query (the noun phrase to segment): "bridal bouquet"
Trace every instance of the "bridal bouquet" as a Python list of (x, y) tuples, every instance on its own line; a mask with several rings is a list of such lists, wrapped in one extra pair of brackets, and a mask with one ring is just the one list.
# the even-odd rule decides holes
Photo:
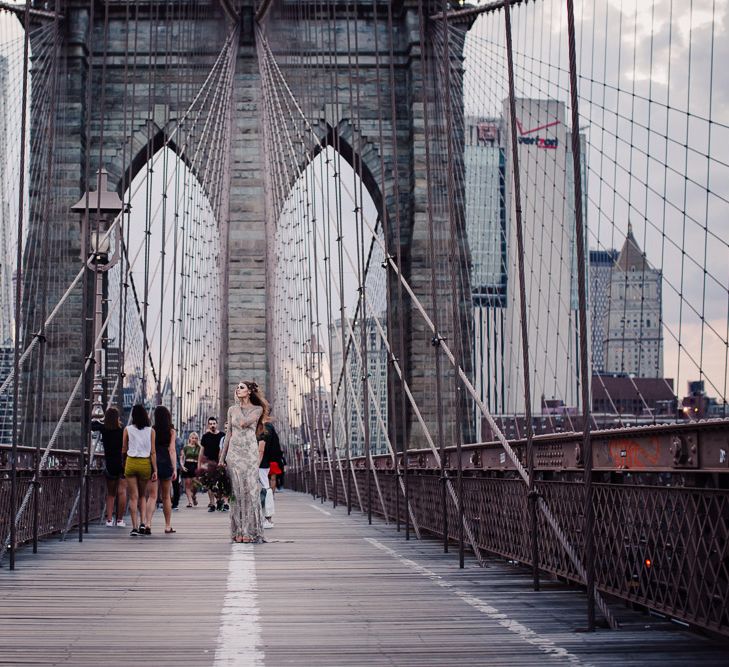
[(203, 471), (199, 476), (200, 483), (218, 497), (230, 496), (232, 490), (230, 480), (227, 474), (225, 466), (212, 463), (203, 469)]

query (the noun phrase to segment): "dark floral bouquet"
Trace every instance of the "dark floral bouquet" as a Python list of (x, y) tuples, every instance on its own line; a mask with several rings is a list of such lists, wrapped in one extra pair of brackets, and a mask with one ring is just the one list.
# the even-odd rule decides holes
[(222, 465), (218, 465), (214, 463), (209, 463), (206, 467), (202, 468), (202, 472), (198, 476), (200, 483), (217, 497), (226, 497), (231, 495), (232, 490), (230, 480), (227, 474), (226, 467)]

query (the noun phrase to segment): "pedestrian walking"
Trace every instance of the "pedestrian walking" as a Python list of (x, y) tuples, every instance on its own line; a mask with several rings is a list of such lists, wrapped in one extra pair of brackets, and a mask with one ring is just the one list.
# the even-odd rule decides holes
[(179, 472), (181, 469), (181, 453), (184, 445), (184, 441), (176, 430), (175, 445), (176, 469), (178, 473), (172, 482), (172, 510), (177, 511), (179, 506), (179, 502), (181, 494), (181, 478)]
[[(211, 471), (218, 463), (220, 456), (221, 442), (226, 434), (218, 430), (218, 422), (217, 417), (208, 417), (207, 430), (203, 435), (201, 439), (202, 450), (200, 454), (199, 465), (198, 467), (202, 469), (199, 474), (205, 471)], [(221, 511), (224, 509), (224, 502), (222, 497), (216, 497), (215, 493), (210, 489), (208, 489), (209, 504), (208, 505), (208, 511), (213, 513), (217, 509)]]
[(181, 455), (181, 473), (184, 480), (184, 487), (188, 502), (187, 507), (191, 508), (198, 505), (194, 484), (198, 469), (198, 463), (201, 451), (200, 438), (198, 432), (191, 432), (188, 437), (188, 442), (183, 448)]
[(131, 536), (135, 536), (148, 534), (146, 525), (147, 517), (146, 489), (148, 482), (157, 480), (157, 465), (155, 447), (155, 434), (151, 427), (149, 416), (145, 407), (141, 403), (133, 406), (131, 414), (131, 423), (123, 430), (122, 454), (124, 462), (124, 474), (128, 484), (130, 513), (132, 524)]
[(106, 498), (106, 526), (110, 527), (114, 526), (125, 527), (124, 517), (126, 512), (127, 494), (127, 487), (122, 462), (123, 430), (118, 409), (112, 406), (106, 410), (103, 421), (97, 420), (91, 420), (91, 430), (100, 434), (105, 460), (105, 474), (107, 491)]
[(152, 521), (157, 504), (158, 492), (162, 502), (165, 525), (165, 534), (171, 534), (176, 532), (171, 525), (172, 503), (172, 483), (177, 476), (177, 459), (175, 445), (176, 432), (172, 425), (170, 411), (164, 406), (157, 406), (154, 411), (154, 427), (157, 457), (157, 465), (158, 479), (150, 483), (148, 487), (147, 508), (147, 519), (146, 534), (150, 536)]

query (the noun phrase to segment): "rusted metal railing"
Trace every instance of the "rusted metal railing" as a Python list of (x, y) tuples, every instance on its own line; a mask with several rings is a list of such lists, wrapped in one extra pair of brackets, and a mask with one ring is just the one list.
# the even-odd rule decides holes
[[(594, 473), (592, 504), (594, 515), (594, 569), (597, 588), (602, 594), (637, 604), (680, 621), (729, 636), (729, 420), (710, 421), (593, 432), (592, 465)], [(498, 443), (477, 443), (462, 446), (461, 462), (464, 478), (462, 503), (466, 521), (473, 527), (475, 542), (483, 552), (529, 566), (532, 561), (528, 500), (514, 465)], [(584, 464), (580, 432), (534, 437), (535, 488), (579, 556), (585, 559), (584, 524), (585, 501)], [(422, 531), (441, 538), (443, 522), (440, 486), (440, 465), (429, 449), (408, 451), (409, 496), (413, 514)], [(537, 524), (539, 571), (584, 586), (584, 580), (541, 513)], [(380, 477), (385, 506), (391, 518), (397, 509), (397, 487), (389, 477), (397, 474), (390, 456), (373, 457)], [(297, 490), (309, 488), (309, 467), (294, 463), (286, 472), (287, 486)], [(447, 507), (450, 540), (457, 540), (457, 506), (450, 498)], [(353, 458), (352, 473), (361, 487), (367, 484), (365, 460)], [(446, 471), (453, 474), (458, 466), (456, 447), (446, 450)], [(522, 461), (526, 460), (526, 441), (511, 442)], [(330, 501), (335, 490), (327, 486), (324, 493)], [(373, 502), (372, 513), (381, 514), (378, 504)], [(336, 489), (339, 502), (343, 501), (340, 489)]]
[[(35, 541), (40, 538), (62, 533), (70, 526), (78, 526), (78, 517), (72, 511), (77, 499), (79, 487), (79, 452), (67, 450), (50, 450), (46, 466), (40, 471), (30, 505), (19, 517), (16, 513), (15, 541), (17, 546)], [(12, 452), (10, 446), (0, 445), (0, 541), (4, 542), (10, 533), (12, 500), (11, 495), (11, 460)], [(103, 472), (103, 457), (96, 456), (87, 476), (89, 520), (98, 520), (101, 516), (105, 494), (105, 482)], [(18, 447), (16, 496), (14, 507), (19, 508), (33, 483), (36, 451), (34, 447)]]

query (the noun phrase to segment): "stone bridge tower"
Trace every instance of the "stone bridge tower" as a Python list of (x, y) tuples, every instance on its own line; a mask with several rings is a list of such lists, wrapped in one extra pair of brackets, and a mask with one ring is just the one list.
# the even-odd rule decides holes
[[(92, 25), (88, 0), (62, 0), (61, 53), (64, 64), (66, 89), (59, 105), (55, 150), (62, 162), (52, 184), (52, 197), (71, 206), (93, 183), (84, 182), (86, 160), (93, 175), (101, 165), (109, 171), (109, 182), (121, 195), (136, 174), (163, 143), (191, 100), (181, 98), (173, 84), (181, 77), (189, 83), (190, 96), (199, 88), (223, 45), (235, 12), (241, 25), (232, 95), (232, 132), (230, 149), (227, 220), (221, 220), (221, 244), (226, 258), (222, 281), (224, 297), (220, 388), (222, 404), (228, 404), (235, 381), (249, 377), (266, 385), (269, 362), (267, 354), (267, 320), (273, 297), (266, 285), (267, 246), (262, 127), (262, 89), (256, 45), (256, 5), (271, 5), (261, 25), (270, 39), (286, 39), (302, 50), (310, 48), (294, 21), (287, 21), (277, 11), (277, 4), (247, 0), (198, 0), (194, 21), (166, 21), (179, 3), (154, 0), (134, 2), (109, 1), (108, 41), (104, 43), (103, 5), (97, 3)], [(437, 87), (431, 79), (425, 87), (419, 39), (418, 0), (393, 1), (396, 120), (388, 107), (381, 110), (388, 129), (394, 121), (399, 164), (395, 165), (393, 140), (378, 145), (375, 63), (372, 57), (374, 33), (378, 31), (382, 50), (387, 42), (386, 2), (378, 0), (379, 19), (373, 20), (372, 0), (348, 4), (348, 16), (355, 4), (360, 21), (359, 48), (371, 57), (362, 59), (360, 96), (367, 108), (357, 128), (348, 104), (336, 105), (324, 80), (313, 82), (321, 106), (310, 120), (326, 145), (336, 133), (343, 156), (352, 163), (360, 146), (365, 183), (380, 212), (393, 222), (399, 218), (404, 272), (427, 310), (431, 308), (423, 103), (426, 88), (432, 96)], [(392, 304), (388, 316), (405, 323), (407, 333), (405, 366), (412, 389), (428, 426), (435, 432), (432, 335), (407, 299), (402, 314)], [(60, 333), (48, 347), (46, 355), (65, 355), (70, 362), (55, 380), (53, 392), (68, 396), (81, 368), (80, 329), (82, 305), (79, 291), (71, 307), (73, 313), (57, 325)], [(52, 268), (71, 281), (81, 267), (78, 220), (64, 213), (49, 220), (56, 258), (50, 257)], [(461, 285), (460, 305), (466, 368), (470, 369), (470, 348), (466, 334), (471, 310), (469, 285)], [(443, 121), (431, 119), (431, 133), (437, 137), (432, 160), (444, 160)], [(127, 26), (130, 17), (150, 27), (141, 27), (134, 42), (133, 63), (124, 57), (130, 48)], [(409, 410), (408, 446), (423, 446), (426, 440)], [(462, 411), (446, 391), (446, 435)], [(78, 417), (72, 418), (63, 443), (71, 447), (79, 434)], [(439, 235), (447, 234), (447, 213), (434, 212)], [(103, 124), (99, 107), (104, 51), (106, 55)], [(346, 35), (344, 10), (334, 17), (336, 34)], [(32, 304), (25, 304), (30, 330), (39, 318)], [(346, 40), (337, 40), (337, 59), (345, 58)], [(444, 282), (441, 304), (451, 306), (450, 290)], [(389, 99), (390, 83), (383, 78), (383, 99)], [(86, 101), (87, 79), (91, 75), (91, 106)], [(394, 198), (393, 179), (399, 179), (399, 201)], [(387, 72), (389, 56), (381, 56), (380, 67)], [(466, 418), (464, 439), (474, 437)], [(447, 257), (438, 256), (439, 269), (445, 271)], [(467, 268), (468, 250), (457, 260)], [(154, 71), (155, 87), (148, 86), (150, 69)], [(442, 328), (451, 343), (450, 324)], [(465, 249), (465, 230), (458, 246)], [(434, 182), (434, 187), (444, 189), (445, 182)], [(32, 154), (31, 163), (45, 157)], [(318, 7), (320, 2), (297, 0)], [(26, 258), (31, 267), (33, 247)], [(320, 30), (330, 30), (323, 20)], [(434, 197), (446, 200), (443, 191)], [(49, 423), (59, 415), (48, 415)], [(86, 142), (87, 123), (91, 134)]]

